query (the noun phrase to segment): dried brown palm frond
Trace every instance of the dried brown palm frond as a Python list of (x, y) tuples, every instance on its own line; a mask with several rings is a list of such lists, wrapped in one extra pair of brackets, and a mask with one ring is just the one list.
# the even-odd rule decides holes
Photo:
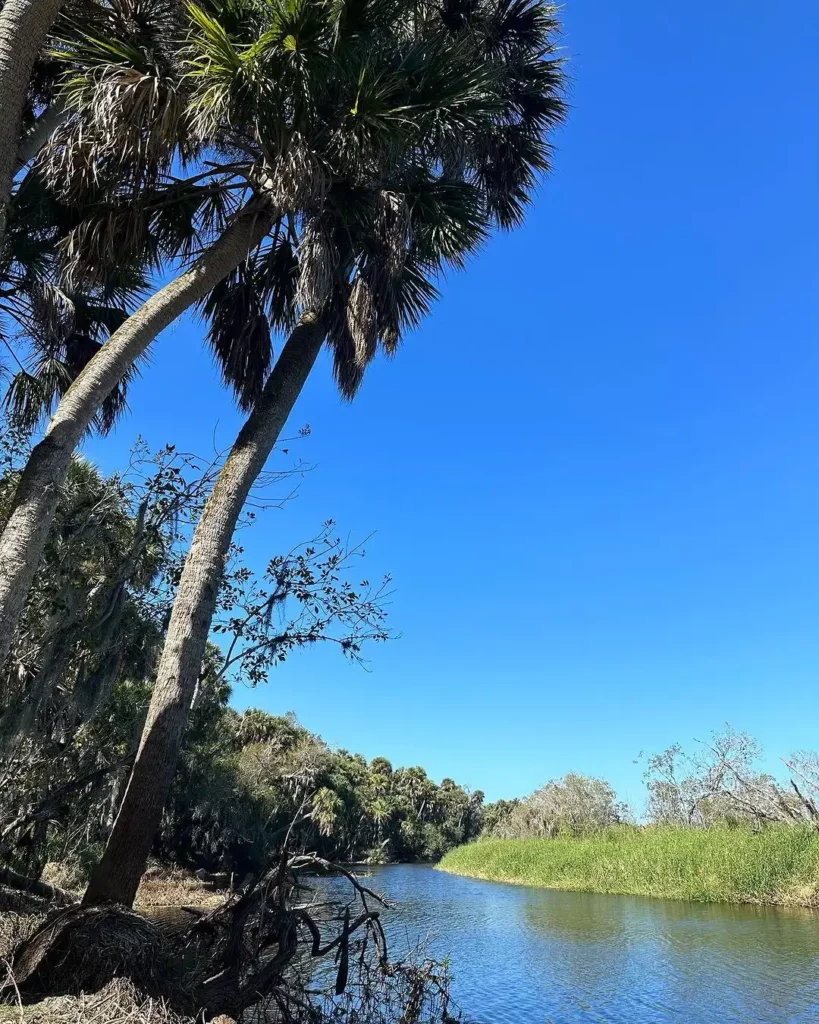
[[(82, 116), (67, 124), (41, 158), (41, 168), (53, 188), (72, 191), (71, 156), (75, 135), (78, 142), (92, 140), (96, 162), (110, 173), (114, 169), (122, 176), (133, 177), (136, 186), (167, 171), (180, 145), (185, 146), (187, 133), (185, 98), (176, 82), (168, 81), (135, 68), (107, 66), (88, 76), (89, 80), (72, 88), (71, 83), (66, 87), (66, 99)], [(61, 159), (49, 158), (55, 149), (66, 155)]]
[(334, 289), (340, 257), (332, 239), (327, 222), (321, 216), (314, 216), (307, 221), (300, 239), (297, 254), (299, 274), (295, 297), (298, 306), (307, 310), (320, 310), (326, 305)]
[(362, 369), (367, 367), (375, 355), (377, 338), (377, 323), (372, 290), (367, 280), (359, 274), (353, 283), (347, 303), (347, 325), (353, 346), (353, 358), (358, 367)]
[(39, 335), (55, 336), (68, 334), (73, 330), (76, 312), (74, 304), (68, 294), (55, 283), (46, 279), (38, 278), (32, 283), (29, 294), (30, 312), (33, 328)]
[(378, 193), (376, 204), (376, 217), (375, 230), (385, 250), (387, 267), (390, 272), (398, 272), (403, 267), (407, 248), (411, 241), (411, 214), (406, 196), (394, 191), (381, 189)]
[(107, 182), (114, 181), (120, 191), (125, 186), (134, 191), (158, 179), (170, 169), (184, 116), (184, 101), (175, 88), (165, 87), (153, 77), (130, 69), (114, 71), (106, 68), (87, 89), (88, 97), (72, 98), (82, 112), (73, 114), (41, 150), (37, 166), (48, 186), (66, 202), (79, 204)]
[(38, 173), (53, 191), (60, 195), (65, 203), (77, 204), (97, 187), (99, 175), (97, 140), (94, 134), (84, 130), (82, 124), (76, 124), (61, 129), (54, 133), (40, 151), (37, 164)]
[(72, 113), (39, 155), (38, 165), (50, 188), (63, 197), (77, 203), (102, 184), (116, 182), (116, 189), (137, 189), (167, 173), (174, 160), (188, 160), (197, 149), (190, 133), (185, 85), (179, 50), (185, 30), (184, 5), (173, 0), (149, 3), (144, 0), (120, 0), (112, 4), (92, 4), (61, 21), (61, 34), (55, 44), (54, 54), (66, 69), (59, 86), (59, 100)]
[(143, 205), (122, 203), (122, 205), (99, 205), (89, 210), (87, 214), (59, 243), (58, 251), (62, 261), (62, 280), (70, 288), (103, 286), (112, 268), (119, 262), (137, 259), (150, 251), (152, 244), (149, 213)]
[(320, 208), (332, 182), (332, 170), (321, 156), (298, 132), (291, 132), (272, 152), (269, 146), (262, 146), (263, 164), (258, 176), (258, 186), (270, 199), (273, 208), (283, 212), (302, 209), (308, 205)]

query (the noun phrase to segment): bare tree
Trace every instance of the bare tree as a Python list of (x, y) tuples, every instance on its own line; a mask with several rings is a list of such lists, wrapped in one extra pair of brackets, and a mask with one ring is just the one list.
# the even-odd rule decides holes
[(569, 773), (563, 778), (551, 781), (514, 806), (495, 825), (495, 834), (506, 838), (553, 837), (564, 831), (576, 834), (591, 832), (631, 819), (631, 813), (627, 806), (617, 801), (615, 792), (607, 781), (575, 773)]
[(713, 734), (707, 741), (698, 741), (694, 753), (688, 755), (678, 743), (649, 758), (645, 775), (648, 792), (648, 819), (655, 823), (706, 827), (722, 822), (751, 822), (758, 826), (774, 822), (813, 823), (819, 820), (816, 803), (819, 792), (819, 756), (803, 752), (784, 762), (792, 777), (786, 784), (758, 769), (762, 751), (757, 741), (747, 734), (727, 727), (722, 732)]

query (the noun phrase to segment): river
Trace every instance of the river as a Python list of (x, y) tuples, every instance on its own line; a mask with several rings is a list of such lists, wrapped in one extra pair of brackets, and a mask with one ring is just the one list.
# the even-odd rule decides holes
[(393, 905), (384, 918), (394, 951), (428, 937), (430, 952), (451, 959), (455, 997), (467, 1020), (486, 1024), (615, 1024), (758, 1022), (781, 1024), (819, 1022), (819, 912), (740, 906), (698, 904), (640, 898), (560, 892), (478, 881), (445, 874), (426, 866), (402, 865), (371, 869), (368, 885), (386, 894)]

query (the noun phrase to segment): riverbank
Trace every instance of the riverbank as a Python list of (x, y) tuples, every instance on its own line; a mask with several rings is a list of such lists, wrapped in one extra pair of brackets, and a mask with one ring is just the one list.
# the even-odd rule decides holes
[(745, 828), (690, 829), (662, 827), (623, 827), (612, 828), (586, 838), (563, 837), (552, 839), (487, 839), (463, 846), (448, 853), (438, 865), (440, 870), (470, 877), (545, 888), (708, 902), (754, 903), (787, 906), (819, 907), (819, 833), (807, 827), (772, 826), (757, 833)]

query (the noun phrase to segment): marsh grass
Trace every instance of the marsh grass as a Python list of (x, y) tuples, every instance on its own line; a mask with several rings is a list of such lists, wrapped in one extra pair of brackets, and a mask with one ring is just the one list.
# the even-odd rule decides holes
[(438, 867), (444, 871), (484, 879), (566, 890), (637, 895), (707, 902), (736, 902), (819, 907), (819, 834), (808, 826), (770, 826), (757, 832), (745, 827), (684, 828), (661, 826), (616, 826), (585, 837), (564, 836), (551, 839), (487, 839), (457, 848), (445, 856)]

